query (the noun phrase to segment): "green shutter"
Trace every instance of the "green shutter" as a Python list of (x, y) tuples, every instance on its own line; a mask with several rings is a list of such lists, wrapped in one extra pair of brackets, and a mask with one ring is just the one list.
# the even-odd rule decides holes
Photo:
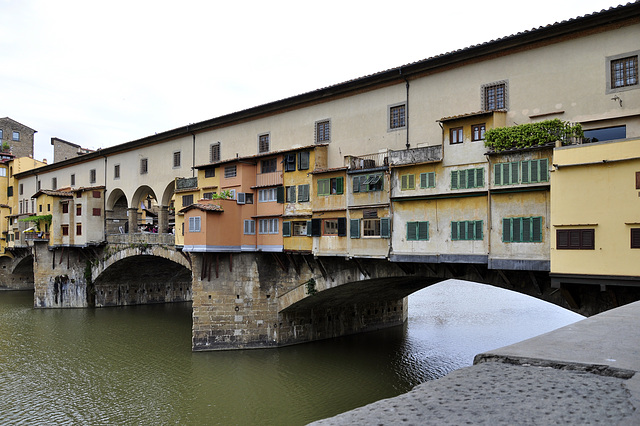
[(417, 233), (418, 226), (418, 222), (407, 222), (407, 240), (410, 241), (414, 241), (418, 239), (418, 231)]
[(283, 238), (284, 237), (290, 237), (291, 235), (291, 222), (289, 221), (284, 221), (282, 225)]
[(497, 185), (502, 185), (502, 164), (495, 164), (494, 167), (494, 184)]
[(429, 223), (428, 221), (424, 221), (422, 222), (418, 222), (418, 226), (417, 239), (420, 240), (427, 240), (429, 239), (428, 228)]
[(459, 187), (459, 178), (458, 173), (460, 171), (451, 171), (451, 189), (458, 189)]
[(522, 174), (522, 178), (521, 182), (524, 183), (530, 183), (530, 175), (531, 161), (526, 160), (528, 161), (523, 161), (521, 162)]
[(338, 218), (338, 236), (343, 237), (347, 235), (346, 224), (346, 218)]
[(484, 170), (483, 168), (480, 168), (476, 169), (476, 178), (474, 187), (483, 187), (484, 185)]
[(542, 217), (533, 217), (532, 220), (532, 233), (533, 233), (532, 237), (532, 242), (541, 242), (542, 240)]
[(428, 187), (434, 187), (436, 186), (435, 177), (436, 179), (435, 173), (436, 172), (429, 172), (428, 175)]
[(512, 242), (522, 242), (522, 218), (512, 218)]
[(359, 192), (360, 186), (360, 177), (358, 176), (354, 176), (352, 180), (353, 187), (353, 191), (354, 193)]
[(344, 178), (342, 177), (338, 177), (337, 179), (336, 194), (339, 195), (344, 193)]
[(391, 225), (390, 218), (386, 217), (388, 218), (381, 218), (380, 221), (380, 229), (381, 237), (384, 238), (390, 238), (391, 230)]
[(402, 175), (401, 178), (401, 190), (407, 190), (408, 188), (408, 175)]
[(474, 239), (477, 240), (483, 240), (483, 221), (479, 220), (481, 221), (475, 221), (475, 232)]
[(298, 166), (298, 170), (305, 170), (309, 169), (309, 162), (310, 154), (308, 151), (304, 151), (299, 153)]
[(540, 166), (539, 182), (545, 182), (549, 181), (548, 159), (544, 158), (539, 160)]
[(307, 220), (306, 226), (306, 230), (307, 234), (306, 235), (310, 237), (312, 236), (312, 222), (311, 220)]
[(427, 188), (428, 186), (428, 173), (421, 173), (420, 176), (420, 188)]
[(454, 240), (458, 240), (459, 238), (459, 231), (458, 226), (459, 228), (458, 222), (452, 221), (451, 224), (451, 237), (452, 241)]
[(519, 162), (512, 162), (511, 164), (510, 162), (511, 168), (511, 176), (509, 182), (511, 184), (518, 184), (519, 182)]
[(522, 218), (522, 242), (531, 242), (532, 240), (532, 227), (531, 218)]
[(321, 227), (322, 229), (322, 220), (318, 218), (319, 219), (312, 219), (311, 222), (311, 236), (316, 237), (320, 237), (322, 232)]
[(324, 196), (329, 195), (329, 179), (321, 179), (317, 181), (317, 195), (320, 196)]
[(414, 174), (410, 174), (408, 180), (408, 189), (415, 189), (415, 176)]
[(360, 238), (360, 229), (359, 224), (360, 226), (360, 220), (358, 219), (350, 219), (350, 238), (351, 238), (355, 239)]
[(539, 180), (539, 161), (537, 160), (533, 160), (532, 162), (531, 160), (530, 180), (533, 184), (533, 182), (538, 182)]
[(508, 218), (503, 218), (503, 229), (502, 238), (503, 242), (511, 242), (511, 220)]
[(281, 203), (281, 204), (285, 202), (285, 190), (284, 186), (279, 186), (276, 188), (277, 194), (277, 203)]

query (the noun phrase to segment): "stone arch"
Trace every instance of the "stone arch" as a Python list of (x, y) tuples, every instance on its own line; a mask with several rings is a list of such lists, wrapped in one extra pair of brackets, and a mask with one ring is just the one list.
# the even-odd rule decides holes
[(145, 197), (150, 196), (156, 200), (159, 200), (154, 190), (150, 186), (146, 185), (142, 185), (137, 188), (131, 199), (130, 208), (138, 208), (141, 202)]
[(113, 210), (115, 205), (116, 205), (123, 197), (126, 203), (127, 197), (123, 190), (119, 188), (114, 188), (116, 189), (111, 190), (107, 198), (106, 207), (107, 210)]
[(161, 203), (162, 206), (169, 206), (174, 194), (175, 188), (175, 181), (171, 181), (165, 188), (165, 189), (162, 196)]
[(97, 266), (92, 267), (92, 279), (95, 280), (106, 270), (115, 263), (124, 259), (137, 256), (154, 256), (169, 260), (190, 270), (192, 269), (190, 257), (186, 254), (157, 245), (133, 244), (134, 245), (114, 246), (114, 251), (110, 252), (106, 252), (102, 259), (99, 261)]

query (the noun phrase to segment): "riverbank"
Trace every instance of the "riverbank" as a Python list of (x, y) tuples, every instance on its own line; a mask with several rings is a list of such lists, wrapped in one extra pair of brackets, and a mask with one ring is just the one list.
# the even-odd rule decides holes
[(477, 355), (472, 366), (457, 370), (440, 379), (421, 384), (406, 394), (376, 402), (312, 424), (320, 425), (374, 424), (378, 425), (413, 424), (417, 425), (470, 424), (579, 424), (598, 423), (628, 425), (640, 425), (640, 361), (640, 301), (592, 317), (525, 341)]

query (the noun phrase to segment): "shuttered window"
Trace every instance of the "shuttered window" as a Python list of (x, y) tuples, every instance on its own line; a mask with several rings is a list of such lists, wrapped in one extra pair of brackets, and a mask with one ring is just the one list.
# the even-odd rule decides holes
[(220, 142), (216, 142), (218, 143), (211, 144), (210, 147), (210, 163), (220, 161), (221, 156), (220, 155)]
[(401, 190), (411, 190), (415, 189), (415, 175), (413, 174), (410, 174), (406, 175), (402, 175), (401, 178)]
[(258, 153), (265, 153), (270, 151), (270, 135), (268, 134), (258, 135)]
[(310, 154), (308, 151), (298, 152), (298, 170), (308, 170), (309, 168), (309, 164)]
[(519, 184), (519, 178), (520, 162), (509, 162), (507, 163), (500, 163), (494, 165), (494, 185), (502, 185)]
[(360, 219), (350, 219), (350, 238), (351, 238), (355, 239), (360, 238)]
[(344, 177), (336, 177), (338, 178), (322, 179), (318, 180), (317, 195), (319, 196), (334, 195), (338, 195), (343, 194), (344, 190)]
[(289, 221), (284, 221), (282, 225), (283, 231), (283, 237), (290, 237), (291, 235), (291, 222)]
[(428, 221), (421, 221), (417, 222), (407, 222), (407, 241), (421, 241), (429, 239), (428, 230)]
[(477, 221), (451, 221), (451, 237), (452, 241), (461, 240), (483, 240), (483, 220)]
[(309, 184), (306, 184), (302, 185), (298, 185), (298, 202), (308, 202), (309, 200)]
[(528, 183), (547, 182), (549, 179), (548, 163), (548, 159), (545, 158), (543, 159), (521, 161), (522, 176), (521, 183)]
[(631, 242), (631, 248), (634, 249), (640, 249), (640, 228), (633, 228), (630, 230)]
[(474, 168), (476, 169), (455, 170), (451, 172), (451, 189), (466, 189), (484, 187), (484, 168)]
[(435, 177), (435, 172), (429, 172), (427, 173), (421, 173), (420, 176), (420, 188), (431, 188), (435, 187), (436, 183), (435, 181), (436, 175)]
[(189, 232), (200, 232), (201, 228), (201, 219), (200, 215), (195, 217), (189, 217)]
[(515, 218), (503, 218), (503, 227), (502, 238), (503, 242), (542, 242), (542, 217), (517, 217)]
[(296, 186), (287, 186), (286, 189), (286, 202), (289, 203), (295, 203), (296, 201)]
[(556, 231), (556, 249), (581, 250), (595, 250), (595, 229), (560, 229)]

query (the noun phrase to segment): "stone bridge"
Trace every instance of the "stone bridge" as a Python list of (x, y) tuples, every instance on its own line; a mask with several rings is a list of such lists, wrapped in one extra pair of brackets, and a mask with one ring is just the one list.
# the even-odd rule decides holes
[(273, 253), (184, 253), (171, 244), (172, 234), (128, 234), (108, 237), (108, 243), (92, 247), (48, 247), (46, 241), (35, 241), (30, 251), (1, 265), (4, 275), (22, 283), (12, 288), (23, 288), (34, 283), (34, 306), (48, 308), (99, 307), (193, 301), (193, 350), (208, 350), (274, 347), (369, 331), (401, 324), (407, 319), (407, 295), (432, 284), (454, 278), (484, 283), (530, 295), (586, 315), (597, 313), (633, 300), (637, 296), (625, 294), (627, 287), (609, 287), (603, 292), (599, 286), (564, 286), (560, 289), (552, 288), (548, 272), (493, 270), (482, 264), (424, 263), (403, 263), (380, 259), (332, 257), (315, 257), (309, 254)]

